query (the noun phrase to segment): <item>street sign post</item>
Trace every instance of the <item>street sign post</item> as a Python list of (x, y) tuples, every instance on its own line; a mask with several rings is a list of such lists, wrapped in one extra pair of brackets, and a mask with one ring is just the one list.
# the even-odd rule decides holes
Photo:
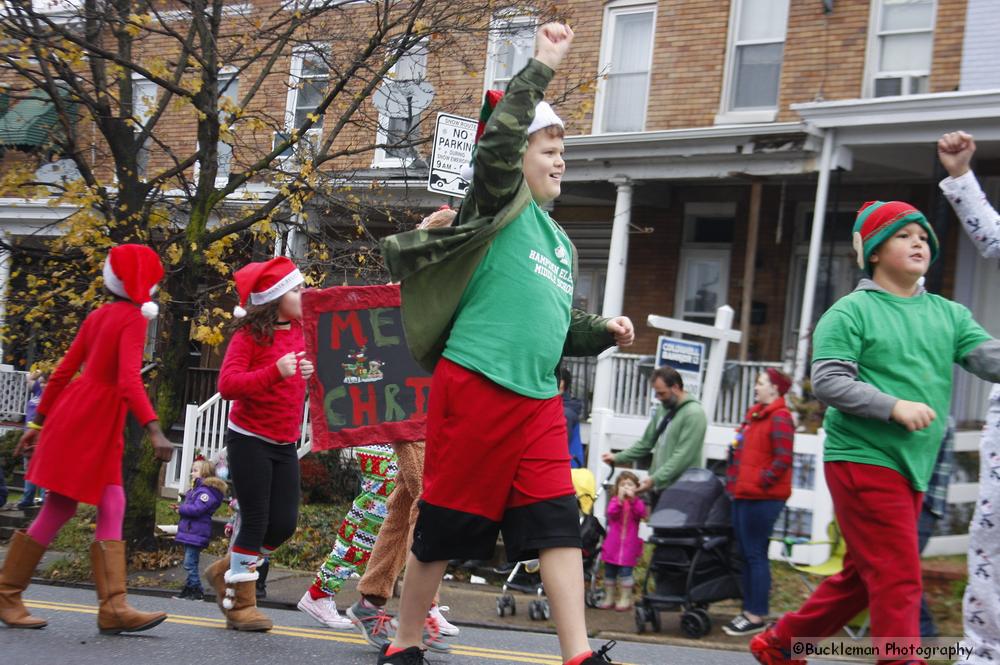
[(432, 192), (457, 197), (465, 197), (470, 183), (461, 177), (461, 171), (471, 160), (477, 126), (476, 120), (445, 113), (438, 113), (435, 128), (428, 179), (427, 189)]

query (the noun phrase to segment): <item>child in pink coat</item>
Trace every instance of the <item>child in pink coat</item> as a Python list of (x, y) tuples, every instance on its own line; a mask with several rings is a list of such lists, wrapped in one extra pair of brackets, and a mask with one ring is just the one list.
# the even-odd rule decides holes
[[(632, 606), (632, 593), (634, 585), (633, 569), (641, 557), (643, 550), (643, 543), (638, 534), (639, 523), (647, 516), (647, 508), (645, 503), (637, 494), (639, 480), (636, 475), (628, 471), (622, 471), (616, 480), (614, 496), (610, 501), (607, 510), (607, 532), (602, 551), (602, 560), (605, 566), (605, 584), (606, 596), (597, 607), (609, 610), (612, 606), (619, 611), (629, 611)], [(618, 594), (615, 600), (616, 586)]]

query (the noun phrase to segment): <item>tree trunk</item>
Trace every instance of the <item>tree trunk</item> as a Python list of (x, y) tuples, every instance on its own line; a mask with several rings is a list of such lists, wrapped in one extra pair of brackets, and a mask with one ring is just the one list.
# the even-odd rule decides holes
[[(126, 449), (124, 459), (124, 480), (127, 499), (124, 533), (124, 538), (133, 549), (150, 549), (155, 546), (154, 532), (159, 481), (162, 464), (154, 456), (143, 430), (134, 419), (130, 419), (126, 437)], [(181, 295), (162, 319), (167, 323), (166, 329), (160, 333), (158, 345), (162, 350), (154, 381), (154, 403), (161, 427), (166, 435), (173, 440), (171, 429), (183, 416), (185, 383), (190, 360), (189, 342), (192, 308), (189, 302), (194, 299)], [(195, 294), (203, 264), (193, 261), (182, 269), (174, 271), (167, 279), (166, 291), (171, 294)]]

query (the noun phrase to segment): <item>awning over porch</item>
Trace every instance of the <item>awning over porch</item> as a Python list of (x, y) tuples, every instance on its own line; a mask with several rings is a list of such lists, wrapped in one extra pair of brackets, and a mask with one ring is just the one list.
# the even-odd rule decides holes
[(0, 146), (33, 149), (42, 147), (50, 144), (53, 131), (58, 129), (59, 122), (57, 109), (45, 91), (34, 90), (18, 101), (7, 96), (9, 106), (0, 119)]

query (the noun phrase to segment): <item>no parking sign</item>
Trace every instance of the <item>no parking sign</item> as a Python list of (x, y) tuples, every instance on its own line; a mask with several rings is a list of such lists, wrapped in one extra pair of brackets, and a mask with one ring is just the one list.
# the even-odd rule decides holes
[(472, 119), (445, 113), (438, 113), (436, 122), (427, 187), (429, 191), (455, 197), (465, 197), (470, 183), (461, 177), (461, 170), (470, 162), (475, 141), (477, 122)]

